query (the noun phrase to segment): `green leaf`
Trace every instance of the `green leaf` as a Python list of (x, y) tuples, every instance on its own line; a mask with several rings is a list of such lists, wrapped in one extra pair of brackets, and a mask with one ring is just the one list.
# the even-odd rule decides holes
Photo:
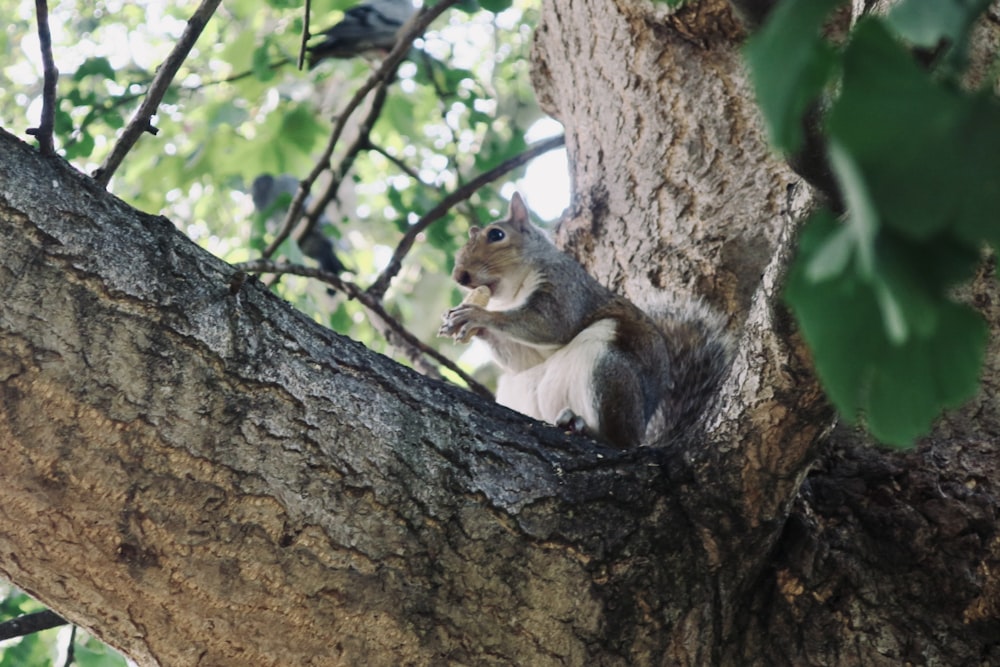
[(246, 108), (242, 105), (238, 105), (229, 100), (220, 100), (222, 101), (205, 106), (203, 110), (207, 117), (208, 123), (208, 127), (215, 129), (221, 126), (237, 127), (249, 119), (249, 114)]
[(93, 152), (95, 145), (95, 139), (88, 131), (82, 131), (75, 140), (67, 143), (65, 149), (65, 156), (68, 161), (80, 157), (89, 157)]
[(270, 39), (265, 39), (264, 43), (257, 47), (253, 52), (251, 69), (258, 81), (265, 82), (272, 80), (276, 75), (275, 70), (271, 68), (269, 55), (271, 44)]
[[(805, 264), (805, 274), (810, 282), (819, 282), (830, 279), (843, 273), (847, 268), (856, 248), (855, 238), (849, 226), (845, 224), (830, 232), (825, 240), (819, 243), (815, 250), (810, 253), (809, 261)], [(836, 221), (830, 212), (824, 209), (815, 214), (815, 217), (822, 217), (827, 225), (836, 225)]]
[(887, 22), (903, 38), (915, 45), (925, 47), (936, 47), (940, 42), (953, 43), (963, 42), (970, 27), (979, 14), (990, 4), (990, 0), (903, 0), (889, 11)]
[(80, 667), (126, 667), (127, 663), (117, 652), (92, 637), (88, 636), (85, 642), (77, 642), (74, 652), (74, 664)]
[(225, 47), (220, 55), (223, 60), (230, 63), (234, 71), (239, 72), (245, 71), (254, 67), (254, 60), (257, 56), (258, 48), (254, 32), (246, 30), (231, 36), (227, 39)]
[(867, 360), (878, 357), (881, 347), (880, 337), (869, 335), (870, 330), (880, 328), (879, 310), (870, 295), (866, 299), (863, 286), (853, 272), (846, 273), (837, 280), (816, 281), (809, 278), (808, 267), (817, 253), (841, 233), (840, 226), (831, 214), (823, 212), (811, 217), (803, 228), (798, 254), (790, 269), (784, 295), (796, 317), (804, 337), (813, 353), (816, 370), (830, 399), (846, 419), (854, 420), (862, 404)]
[[(840, 177), (850, 207), (856, 211), (877, 210), (879, 221), (914, 239), (928, 239), (950, 228), (971, 244), (985, 239), (1000, 244), (1000, 230), (994, 212), (1000, 208), (1000, 115), (994, 101), (983, 96), (971, 96), (943, 86), (915, 63), (906, 50), (892, 38), (882, 23), (871, 18), (859, 24), (845, 54), (842, 93), (830, 112), (828, 126), (834, 151), (841, 151), (842, 160), (832, 151), (833, 166)], [(852, 182), (843, 177), (853, 169)]]
[(975, 395), (989, 330), (978, 314), (965, 306), (950, 303), (941, 305), (940, 324), (931, 337), (917, 338), (905, 345), (888, 347), (884, 358), (873, 368), (869, 404), (866, 411), (868, 425), (873, 435), (881, 441), (896, 446), (907, 446), (930, 429), (933, 420), (942, 409), (956, 406)]
[(820, 32), (824, 19), (841, 0), (786, 0), (775, 8), (764, 27), (747, 42), (744, 52), (749, 64), (758, 102), (762, 110), (772, 144), (779, 150), (793, 153), (801, 146), (803, 139), (801, 120), (804, 113), (825, 87), (834, 70), (836, 62), (833, 49), (823, 39)]
[(281, 120), (280, 140), (288, 142), (305, 152), (312, 150), (314, 144), (323, 131), (323, 127), (317, 122), (313, 111), (308, 105), (300, 105), (291, 109)]
[(121, 129), (125, 124), (125, 120), (119, 108), (112, 104), (107, 108), (99, 111), (99, 118), (112, 129)]
[(49, 652), (49, 645), (50, 639), (46, 635), (52, 633), (37, 633), (22, 637), (19, 641), (11, 645), (0, 648), (0, 667), (51, 667), (52, 661)]
[(104, 57), (89, 57), (78, 68), (73, 76), (73, 81), (80, 81), (88, 76), (94, 76), (114, 80), (116, 79), (116, 73), (109, 60)]
[[(480, 3), (476, 0), (461, 0), (454, 5), (455, 9), (469, 14), (473, 14), (480, 10)], [(428, 2), (427, 5), (430, 6), (437, 4), (437, 2)]]
[(878, 210), (869, 193), (861, 171), (850, 152), (846, 150), (835, 140), (831, 140), (829, 147), (829, 160), (834, 173), (837, 178), (850, 214), (849, 221), (850, 238), (855, 242), (855, 246), (858, 251), (859, 269), (862, 275), (871, 276), (874, 270), (874, 243), (881, 227)]
[(494, 13), (499, 13), (511, 7), (512, 3), (512, 0), (479, 0), (479, 3), (482, 8)]
[(348, 311), (345, 301), (341, 301), (337, 306), (336, 310), (329, 316), (329, 325), (332, 330), (339, 332), (344, 332), (349, 331), (353, 323), (353, 319)]
[[(948, 301), (946, 288), (956, 280), (967, 277), (976, 265), (976, 250), (945, 236), (922, 244), (882, 231), (875, 246), (874, 271), (870, 276), (859, 270), (858, 261), (828, 260), (842, 269), (838, 272), (826, 271), (819, 280), (810, 268), (834, 247), (844, 244), (845, 226), (828, 213), (815, 214), (803, 229), (799, 252), (789, 273), (785, 294), (813, 354), (817, 373), (831, 401), (845, 418), (852, 421), (864, 415), (872, 434), (885, 443), (902, 446), (928, 430), (940, 410), (959, 404), (975, 392), (986, 343), (986, 328), (980, 317), (968, 308)], [(928, 266), (929, 257), (941, 257), (940, 263)], [(855, 258), (858, 253), (839, 251)]]
[(63, 136), (67, 136), (74, 130), (74, 125), (72, 117), (69, 113), (62, 109), (57, 107), (54, 113), (54, 132), (58, 135)]

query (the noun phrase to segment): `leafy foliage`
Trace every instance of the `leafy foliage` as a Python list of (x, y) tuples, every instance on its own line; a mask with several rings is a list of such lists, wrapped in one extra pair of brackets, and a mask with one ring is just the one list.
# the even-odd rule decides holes
[(903, 446), (925, 433), (942, 409), (959, 405), (976, 391), (987, 338), (986, 324), (971, 308), (954, 300), (954, 287), (970, 277), (980, 261), (980, 248), (985, 242), (997, 250), (1000, 237), (995, 211), (1000, 210), (1000, 112), (988, 80), (975, 89), (965, 81), (966, 47), (972, 25), (988, 3), (902, 0), (887, 17), (861, 18), (844, 44), (834, 45), (822, 36), (822, 25), (837, 1), (785, 0), (746, 48), (758, 96), (775, 147), (790, 153), (801, 147), (804, 118), (811, 107), (821, 108), (828, 159), (847, 210), (840, 220), (827, 209), (816, 212), (803, 229), (801, 246), (788, 280), (787, 297), (814, 354), (817, 371), (832, 401), (847, 419), (863, 416), (871, 432), (883, 442)]
[[(67, 664), (65, 658), (60, 656), (59, 652), (68, 653), (71, 635), (69, 626), (62, 626), (0, 643), (0, 667), (47, 667), (54, 664)], [(73, 664), (79, 667), (125, 667), (126, 662), (119, 654), (85, 632), (80, 631), (72, 638)], [(0, 623), (23, 615), (41, 611), (45, 608), (24, 593), (0, 581)]]
[[(233, 0), (212, 18), (153, 120), (159, 134), (142, 137), (112, 181), (112, 190), (137, 208), (167, 216), (196, 241), (224, 259), (236, 262), (255, 258), (274, 230), (254, 230), (249, 185), (261, 173), (307, 176), (328, 138), (336, 113), (375, 67), (365, 59), (326, 61), (310, 73), (295, 70), (303, 23), (301, 2)], [(404, 231), (452, 189), (524, 150), (524, 132), (542, 116), (530, 87), (526, 59), (538, 3), (527, 0), (496, 0), (486, 3), (468, 2), (437, 20), (401, 67), (370, 137), (375, 150), (361, 151), (339, 192), (329, 231), (359, 285), (369, 284)], [(149, 0), (141, 6), (76, 0), (53, 7), (55, 55), (60, 72), (56, 144), (62, 155), (86, 172), (93, 171), (109, 152), (115, 137), (141, 101), (157, 66), (168, 52), (197, 3)], [(497, 215), (504, 205), (497, 186), (484, 188), (429, 229), (415, 248), (388, 296), (395, 310), (436, 313), (455, 297), (448, 277), (450, 258), (469, 224), (479, 224)], [(30, 2), (1, 9), (15, 54), (0, 69), (15, 86), (0, 93), (0, 113), (5, 127), (17, 132), (36, 124), (42, 75)], [(355, 303), (327, 295), (325, 286), (286, 276), (274, 288), (300, 308), (377, 349), (388, 350)], [(310, 31), (317, 34), (357, 0), (315, 0)], [(413, 323), (416, 335), (434, 345), (435, 322)], [(340, 148), (332, 157), (335, 165), (344, 152)], [(434, 294), (416, 285), (439, 287)]]

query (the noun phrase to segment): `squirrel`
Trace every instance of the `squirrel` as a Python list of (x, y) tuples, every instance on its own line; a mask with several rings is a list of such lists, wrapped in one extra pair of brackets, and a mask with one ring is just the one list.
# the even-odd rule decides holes
[(693, 428), (719, 383), (729, 362), (729, 346), (720, 317), (695, 302), (669, 312), (652, 316), (600, 284), (575, 260), (558, 249), (541, 229), (535, 226), (519, 193), (511, 198), (509, 216), (482, 229), (471, 226), (467, 243), (458, 251), (452, 276), (459, 285), (482, 293), (485, 286), (490, 296), (486, 307), (467, 301), (445, 313), (439, 335), (465, 340), (474, 335), (483, 339), (504, 371), (498, 382), (496, 402), (532, 417), (599, 438), (619, 448), (663, 444)]

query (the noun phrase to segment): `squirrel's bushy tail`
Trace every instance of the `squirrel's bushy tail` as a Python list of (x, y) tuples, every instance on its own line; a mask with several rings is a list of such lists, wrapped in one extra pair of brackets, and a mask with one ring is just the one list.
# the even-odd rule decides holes
[(664, 446), (690, 435), (700, 424), (709, 406), (713, 403), (732, 358), (732, 341), (725, 329), (725, 318), (699, 300), (674, 301), (644, 308), (663, 332), (667, 341), (670, 355), (669, 384), (667, 394), (647, 426), (643, 444), (653, 446)]

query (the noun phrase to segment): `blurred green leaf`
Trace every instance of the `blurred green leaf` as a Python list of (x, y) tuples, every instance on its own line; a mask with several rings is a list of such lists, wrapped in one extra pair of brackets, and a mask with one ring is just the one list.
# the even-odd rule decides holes
[[(461, 0), (454, 5), (454, 8), (465, 13), (472, 14), (479, 11), (481, 7), (478, 0)], [(426, 3), (430, 6), (437, 4), (437, 1)]]
[(305, 105), (298, 105), (290, 109), (281, 119), (280, 140), (286, 141), (304, 151), (310, 151), (315, 143), (325, 132), (325, 128), (317, 122), (314, 111)]
[(88, 131), (83, 131), (72, 141), (67, 143), (65, 149), (65, 158), (69, 160), (88, 157), (92, 154), (95, 146), (95, 139)]
[(930, 336), (914, 338), (905, 345), (887, 347), (884, 354), (872, 368), (869, 401), (865, 412), (871, 433), (884, 442), (897, 446), (907, 446), (930, 429), (933, 419), (944, 409), (957, 406), (974, 395), (977, 389), (988, 333), (987, 327), (980, 316), (968, 307), (950, 303), (941, 304), (938, 325)]
[(112, 80), (116, 80), (116, 73), (109, 60), (104, 57), (89, 57), (77, 69), (73, 76), (73, 81), (80, 81), (89, 75)]
[(80, 667), (126, 667), (127, 663), (121, 655), (106, 645), (87, 634), (84, 641), (77, 641), (74, 651), (74, 664)]
[[(993, 211), (1000, 210), (1000, 162), (995, 158), (1000, 150), (1000, 114), (993, 100), (960, 94), (935, 82), (889, 34), (880, 22), (868, 19), (858, 26), (845, 54), (842, 93), (830, 112), (829, 134), (857, 166), (865, 187), (880, 215), (882, 222), (915, 239), (925, 239), (952, 227), (970, 243), (984, 238), (997, 245), (1000, 233)], [(845, 190), (850, 202), (851, 189)]]
[(479, 0), (479, 3), (482, 8), (494, 13), (498, 13), (510, 8), (512, 4), (512, 0)]
[(990, 0), (904, 0), (893, 6), (888, 15), (888, 24), (902, 37), (913, 44), (925, 47), (936, 47), (940, 42), (954, 43), (963, 41), (975, 18), (990, 4)]
[(749, 64), (758, 103), (762, 110), (772, 144), (778, 149), (787, 152), (794, 152), (802, 145), (801, 117), (826, 85), (835, 69), (836, 62), (833, 50), (822, 37), (820, 30), (825, 18), (841, 0), (787, 0), (776, 6), (763, 28), (748, 40), (744, 52)]
[(249, 113), (244, 107), (236, 104), (230, 100), (223, 100), (213, 104), (207, 105), (204, 111), (207, 116), (210, 127), (215, 128), (222, 125), (236, 127), (249, 119)]
[(42, 634), (34, 634), (23, 637), (17, 642), (0, 649), (0, 667), (51, 667), (52, 659), (46, 639)]
[(246, 30), (234, 35), (227, 39), (220, 55), (223, 60), (229, 63), (235, 72), (243, 72), (254, 68), (259, 49), (254, 31)]
[[(848, 265), (841, 256), (836, 260), (842, 271), (814, 272), (809, 267), (831, 247), (843, 244), (845, 226), (825, 211), (812, 217), (804, 229), (799, 252), (789, 274), (785, 295), (813, 352), (816, 370), (828, 395), (844, 418), (853, 421), (863, 414), (872, 433), (882, 441), (901, 447), (927, 431), (940, 410), (955, 406), (975, 393), (986, 343), (986, 324), (971, 310), (947, 300), (948, 287), (956, 280), (967, 276), (976, 264), (976, 251), (947, 240), (920, 244), (901, 238), (880, 238), (874, 273), (866, 280), (855, 270), (842, 270)], [(927, 270), (927, 258), (938, 255), (945, 257), (941, 267)]]
[(266, 39), (261, 45), (254, 49), (252, 59), (252, 70), (256, 78), (262, 82), (267, 82), (275, 78), (276, 72), (271, 68), (269, 55), (271, 43), (269, 39)]

